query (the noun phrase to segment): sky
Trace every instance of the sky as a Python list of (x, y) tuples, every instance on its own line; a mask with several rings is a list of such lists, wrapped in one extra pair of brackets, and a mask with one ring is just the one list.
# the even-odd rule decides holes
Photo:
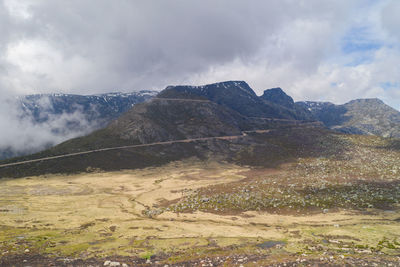
[[(198, 85), (230, 80), (245, 80), (259, 95), (267, 88), (280, 87), (296, 100), (330, 101), (339, 104), (358, 98), (379, 98), (400, 111), (400, 0), (200, 0), (67, 0), (0, 0), (0, 128), (11, 124), (18, 115), (6, 111), (13, 108), (5, 101), (17, 95), (43, 93), (61, 93), (92, 94), (117, 91), (128, 92), (149, 89), (160, 90), (169, 85), (187, 84)], [(29, 128), (26, 123), (13, 125), (13, 129)]]
[(396, 0), (252, 0), (248, 1), (236, 0), (154, 0), (150, 1), (132, 0), (34, 0), (1, 0), (0, 5), (0, 91), (2, 95), (62, 92), (69, 93), (89, 94), (114, 91), (135, 91), (145, 89), (162, 89), (171, 84), (203, 84), (229, 80), (246, 80), (259, 95), (263, 90), (273, 87), (281, 87), (296, 100), (323, 100), (341, 104), (355, 98), (377, 97), (400, 110), (400, 1)]

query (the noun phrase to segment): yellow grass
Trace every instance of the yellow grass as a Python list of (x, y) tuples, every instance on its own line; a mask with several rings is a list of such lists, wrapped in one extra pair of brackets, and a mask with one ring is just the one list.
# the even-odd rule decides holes
[(373, 216), (351, 211), (303, 216), (294, 216), (271, 214), (264, 212), (247, 212), (237, 215), (221, 215), (201, 212), (176, 214), (171, 212), (165, 212), (157, 216), (149, 217), (141, 213), (147, 208), (157, 207), (161, 201), (177, 199), (188, 192), (206, 186), (237, 181), (245, 178), (244, 174), (249, 168), (225, 163), (186, 161), (173, 163), (160, 167), (129, 171), (83, 174), (67, 176), (57, 175), (4, 180), (0, 180), (0, 257), (6, 253), (23, 253), (25, 248), (42, 253), (52, 253), (56, 255), (102, 256), (113, 255), (144, 255), (162, 252), (189, 252), (195, 249), (200, 251), (208, 246), (227, 247), (232, 245), (256, 249), (255, 245), (267, 240), (280, 240), (288, 242), (284, 249), (288, 252), (301, 253), (311, 251), (306, 247), (308, 243), (319, 244), (326, 239), (329, 243), (323, 244), (327, 249), (341, 250), (336, 242), (345, 237), (356, 244), (375, 247), (379, 241), (386, 237), (392, 240), (400, 236), (400, 223), (393, 220), (400, 217), (398, 212), (375, 212)]

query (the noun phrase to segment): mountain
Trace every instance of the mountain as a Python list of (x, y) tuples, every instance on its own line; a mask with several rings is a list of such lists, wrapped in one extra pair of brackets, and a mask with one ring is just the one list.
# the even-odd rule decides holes
[(309, 101), (305, 102), (297, 102), (296, 104), (309, 110), (315, 118), (324, 123), (327, 127), (344, 133), (370, 135), (376, 135), (386, 137), (400, 137), (400, 112), (392, 108), (379, 99), (357, 99), (342, 105), (336, 105), (329, 102), (313, 102)]
[(266, 97), (258, 97), (245, 81), (228, 81), (201, 86), (170, 86), (160, 93), (159, 98), (176, 98), (185, 97), (202, 99), (206, 99), (236, 111), (241, 114), (248, 117), (268, 117), (286, 119), (309, 119), (297, 114), (294, 110), (280, 104), (280, 102), (274, 102), (274, 99), (270, 99)]
[[(4, 175), (22, 176), (28, 174), (36, 174), (85, 171), (88, 167), (109, 170), (129, 169), (155, 165), (189, 157), (206, 158), (218, 158), (248, 164), (274, 165), (277, 161), (290, 159), (294, 153), (311, 150), (315, 141), (315, 133), (310, 133), (307, 127), (319, 128), (320, 124), (316, 122), (305, 122), (285, 117), (287, 109), (277, 104), (272, 105), (256, 96), (252, 89), (245, 82), (224, 82), (200, 87), (178, 86), (169, 86), (150, 101), (138, 104), (104, 128), (85, 136), (69, 140), (50, 149), (34, 155), (8, 161), (9, 162), (56, 156), (71, 153), (80, 153), (84, 151), (93, 151), (93, 153), (86, 153), (64, 158), (27, 164), (22, 169), (16, 166), (1, 169)], [(258, 134), (267, 133), (273, 130), (268, 142)], [(288, 153), (284, 147), (288, 144), (287, 149), (296, 151)], [(107, 149), (114, 147), (125, 147), (116, 149)], [(285, 132), (292, 128), (297, 130)], [(308, 143), (310, 147), (304, 148)]]
[(293, 101), (292, 97), (288, 96), (281, 88), (270, 88), (272, 89), (265, 90), (261, 98), (283, 106), (289, 108), (289, 109), (293, 109), (295, 105), (294, 101)]
[(59, 140), (63, 141), (70, 138), (86, 134), (94, 130), (104, 127), (111, 121), (130, 109), (134, 105), (148, 100), (158, 93), (154, 91), (141, 91), (130, 93), (111, 93), (96, 95), (49, 94), (41, 94), (22, 96), (17, 99), (16, 104), (16, 108), (19, 112), (18, 120), (27, 121), (34, 127), (42, 127), (51, 133), (47, 144), (42, 144), (32, 148), (22, 150), (11, 147), (3, 147), (0, 151), (0, 159), (4, 159), (33, 153), (55, 145), (55, 140)]

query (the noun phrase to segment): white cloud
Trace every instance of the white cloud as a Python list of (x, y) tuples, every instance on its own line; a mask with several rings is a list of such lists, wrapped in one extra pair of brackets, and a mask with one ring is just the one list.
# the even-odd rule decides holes
[(68, 57), (44, 40), (31, 39), (16, 42), (9, 45), (5, 58), (10, 67), (11, 72), (5, 77), (4, 82), (8, 87), (17, 89), (24, 88), (24, 90), (31, 89), (30, 92), (32, 93), (39, 88), (44, 87), (55, 91), (66, 90), (65, 88), (72, 88), (78, 80), (84, 81), (88, 74), (91, 64), (82, 57), (74, 55)]
[[(399, 82), (398, 69), (395, 65), (400, 48), (398, 44), (400, 37), (398, 9), (400, 5), (397, 1), (347, 1), (343, 0), (327, 1), (266, 1), (256, 0), (250, 3), (235, 0), (205, 1), (200, 2), (175, 0), (163, 1), (118, 1), (112, 4), (105, 0), (73, 0), (61, 3), (56, 1), (24, 1), (6, 0), (0, 11), (6, 35), (2, 36), (0, 58), (0, 91), (11, 90), (18, 93), (51, 92), (57, 91), (87, 93), (98, 93), (120, 88), (127, 90), (162, 88), (168, 84), (213, 82), (231, 79), (245, 79), (259, 92), (271, 86), (281, 86), (297, 99), (327, 100), (341, 102), (357, 97), (377, 96), (389, 99), (388, 90), (378, 90), (382, 83), (389, 82), (395, 84)], [(362, 51), (368, 45), (377, 45), (376, 50)], [(400, 106), (400, 100), (391, 100), (392, 105)], [(347, 46), (351, 48), (347, 52), (342, 49)]]
[[(21, 110), (17, 97), (1, 97), (0, 114), (0, 125), (2, 125), (2, 130), (0, 133), (0, 152), (10, 149), (15, 153), (36, 152), (50, 145), (54, 145), (71, 138), (86, 134), (93, 130), (95, 125), (87, 120), (84, 114), (77, 108), (74, 112), (51, 115), (45, 114), (48, 118), (43, 122), (39, 123), (33, 120), (33, 117), (26, 114)], [(49, 99), (44, 96), (38, 102), (42, 109), (51, 108)], [(67, 126), (72, 122), (78, 125), (73, 128)]]
[(388, 36), (388, 38), (393, 38), (396, 42), (397, 40), (396, 46), (399, 47), (400, 35), (400, 31), (399, 27), (400, 23), (400, 16), (399, 18), (400, 10), (400, 2), (396, 0), (392, 0), (388, 2), (388, 3), (382, 10), (380, 18), (381, 20), (380, 22), (385, 32)]
[(18, 19), (22, 19), (24, 20), (32, 18), (32, 14), (29, 11), (29, 9), (30, 5), (28, 1), (20, 0), (4, 0), (4, 5), (10, 15)]

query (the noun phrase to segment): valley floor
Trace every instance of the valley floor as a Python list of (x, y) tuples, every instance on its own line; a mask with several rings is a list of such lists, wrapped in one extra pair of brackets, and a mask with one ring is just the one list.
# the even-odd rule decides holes
[(98, 172), (70, 175), (53, 175), (0, 180), (0, 266), (40, 266), (53, 264), (57, 266), (120, 266), (156, 265), (165, 266), (302, 266), (331, 265), (400, 266), (400, 151), (396, 149), (381, 151), (386, 139), (372, 137), (342, 136), (343, 141), (352, 143), (352, 149), (338, 157), (324, 158), (301, 158), (274, 168), (240, 166), (224, 162), (189, 159), (158, 167), (116, 172)]

